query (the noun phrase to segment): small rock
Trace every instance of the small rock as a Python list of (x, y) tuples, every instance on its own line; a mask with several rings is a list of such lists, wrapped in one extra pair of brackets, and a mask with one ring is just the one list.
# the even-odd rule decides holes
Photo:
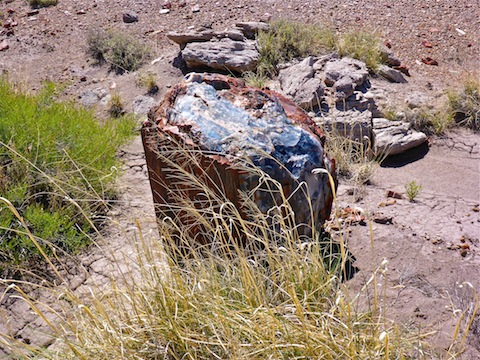
[(4, 40), (0, 42), (0, 51), (4, 51), (8, 49), (9, 49), (9, 45), (7, 41), (7, 40), (4, 39)]
[(170, 11), (170, 9), (166, 8), (162, 9), (161, 9), (159, 13), (162, 14), (168, 14)]
[(422, 40), (421, 44), (425, 47), (428, 48), (432, 48), (433, 46), (431, 42), (430, 44), (430, 42), (426, 40)]
[(192, 13), (195, 13), (200, 12), (200, 6), (198, 4), (194, 5), (191, 9)]
[(391, 190), (388, 190), (387, 193), (387, 198), (399, 199), (403, 199), (403, 198), (402, 194)]
[(27, 16), (34, 16), (38, 14), (39, 14), (39, 10), (37, 9), (33, 9), (27, 12)]
[(427, 65), (438, 66), (438, 62), (435, 60), (429, 57), (426, 57), (421, 59), (422, 63), (426, 64)]
[(321, 79), (314, 77), (313, 65), (316, 60), (312, 57), (307, 57), (304, 60), (297, 64), (280, 71), (279, 75), (279, 79), (283, 92), (293, 100), (296, 104), (305, 109), (311, 109), (320, 106), (323, 95), (323, 88)]
[(260, 19), (262, 22), (266, 22), (266, 23), (270, 21), (272, 17), (272, 15), (270, 13), (266, 12), (265, 15), (264, 13)]
[(374, 153), (377, 155), (385, 154), (389, 156), (402, 153), (410, 149), (417, 147), (427, 141), (427, 136), (423, 133), (411, 129), (411, 125), (409, 123), (398, 121), (393, 121), (381, 118), (373, 118), (373, 127), (372, 134), (373, 132)]
[(380, 65), (377, 70), (378, 75), (393, 83), (405, 83), (407, 82), (402, 73), (401, 72), (390, 67), (385, 65)]
[(136, 13), (132, 12), (127, 12), (122, 15), (123, 21), (123, 22), (128, 23), (133, 23), (138, 21), (138, 16)]
[(377, 214), (373, 219), (374, 222), (380, 224), (386, 225), (390, 225), (393, 224), (393, 217), (384, 215), (385, 214)]
[(262, 22), (238, 22), (234, 25), (242, 31), (246, 38), (250, 39), (254, 39), (256, 35), (258, 32), (263, 31), (268, 31), (270, 27), (268, 23)]

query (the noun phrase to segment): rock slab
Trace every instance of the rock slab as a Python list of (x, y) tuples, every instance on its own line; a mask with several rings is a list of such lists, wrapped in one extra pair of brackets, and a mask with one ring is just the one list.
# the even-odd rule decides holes
[(188, 68), (194, 69), (197, 68), (210, 68), (218, 70), (242, 73), (243, 72), (255, 70), (259, 57), (259, 53), (256, 46), (256, 42), (252, 41), (237, 41), (227, 38), (216, 41), (187, 43), (182, 52), (182, 56), (186, 63)]
[(372, 131), (374, 143), (374, 151), (376, 155), (396, 155), (421, 145), (427, 141), (427, 136), (423, 133), (411, 129), (411, 125), (409, 123), (398, 121), (393, 121), (381, 118), (373, 118), (373, 127)]

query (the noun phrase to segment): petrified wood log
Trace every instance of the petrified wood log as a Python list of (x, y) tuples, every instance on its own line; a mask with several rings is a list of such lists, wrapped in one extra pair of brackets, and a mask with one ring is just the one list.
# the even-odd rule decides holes
[[(242, 216), (249, 216), (242, 212), (243, 194), (252, 191), (255, 203), (262, 212), (266, 213), (277, 206), (275, 195), (258, 185), (260, 176), (253, 176), (243, 164), (247, 163), (263, 172), (280, 183), (292, 209), (296, 224), (304, 224), (306, 229), (320, 228), (329, 217), (333, 199), (333, 194), (327, 174), (311, 171), (322, 167), (335, 177), (335, 162), (329, 159), (323, 150), (324, 135), (314, 122), (299, 108), (283, 96), (272, 91), (249, 87), (241, 80), (221, 75), (192, 73), (181, 83), (172, 88), (158, 107), (150, 111), (148, 120), (143, 124), (142, 136), (152, 191), (158, 218), (169, 216), (179, 218), (172, 209), (180, 204), (175, 204), (174, 191), (181, 191), (190, 198), (198, 200), (197, 206), (211, 206), (203, 189), (185, 185), (177, 165), (207, 186), (216, 194), (236, 205)], [(186, 152), (196, 154), (189, 160)], [(200, 235), (198, 242), (203, 241)]]

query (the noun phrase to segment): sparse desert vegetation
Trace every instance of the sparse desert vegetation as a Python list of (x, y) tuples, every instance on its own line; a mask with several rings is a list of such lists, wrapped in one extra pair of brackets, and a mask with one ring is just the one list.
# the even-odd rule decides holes
[(143, 63), (150, 57), (150, 50), (143, 44), (129, 35), (113, 30), (106, 31), (102, 30), (97, 30), (90, 33), (87, 39), (88, 47), (87, 53), (99, 64), (107, 63), (112, 71), (120, 74), (125, 72), (134, 71), (140, 68)]

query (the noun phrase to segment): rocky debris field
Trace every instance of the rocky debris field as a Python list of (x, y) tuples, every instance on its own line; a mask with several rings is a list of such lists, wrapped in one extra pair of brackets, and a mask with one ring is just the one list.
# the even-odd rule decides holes
[[(436, 108), (445, 88), (459, 86), (468, 73), (477, 72), (480, 58), (480, 4), (478, 0), (368, 1), (286, 1), (280, 0), (250, 1), (120, 0), (60, 1), (55, 6), (33, 9), (24, 0), (8, 0), (0, 3), (2, 27), (0, 33), (0, 70), (29, 89), (38, 90), (45, 79), (65, 84), (63, 96), (73, 99), (105, 116), (111, 97), (119, 94), (127, 111), (143, 116), (184, 76), (175, 63), (180, 46), (167, 37), (168, 32), (210, 31), (221, 33), (234, 28), (236, 23), (284, 18), (327, 24), (341, 32), (359, 28), (376, 31), (390, 49), (408, 69), (410, 75), (396, 82), (373, 80), (370, 91), (377, 102), (407, 105), (426, 102), (427, 107)], [(418, 152), (398, 156), (384, 163), (369, 184), (360, 188), (340, 181), (338, 210), (342, 212), (350, 249), (357, 259), (356, 266), (361, 270), (349, 284), (352, 290), (359, 289), (384, 259), (388, 260), (386, 303), (390, 317), (410, 327), (436, 330), (430, 341), (440, 352), (450, 342), (460, 312), (471, 306), (473, 299), (461, 284), (468, 281), (480, 292), (480, 234), (479, 135), (466, 130), (452, 132), (443, 137), (424, 138)], [(118, 207), (111, 212), (112, 222), (99, 246), (78, 260), (81, 266), (69, 269), (72, 285), (85, 292), (91, 283), (105, 283), (114, 271), (109, 270), (108, 260), (113, 257), (124, 260), (127, 268), (132, 251), (127, 240), (135, 231), (135, 219), (141, 219), (145, 232), (155, 236), (154, 215), (142, 146), (139, 137), (120, 154), (125, 161), (125, 173), (119, 184), (122, 194)], [(86, 54), (88, 37), (92, 32), (113, 27), (146, 43), (152, 51), (152, 58), (138, 71), (120, 75), (110, 71), (107, 65), (97, 66)], [(48, 327), (32, 314), (22, 301), (3, 295), (0, 299), (0, 332), (35, 345), (49, 345), (53, 340), (46, 335)], [(320, 90), (314, 76), (308, 84), (318, 96), (342, 96), (339, 90), (358, 91), (357, 108), (372, 98), (364, 92), (332, 81)], [(467, 342), (464, 359), (480, 359), (480, 322), (477, 317)], [(151, 95), (135, 82), (140, 72), (154, 72), (159, 91)], [(278, 89), (295, 99), (296, 82), (281, 76)], [(413, 203), (407, 200), (405, 185), (412, 181), (420, 183), (423, 188)], [(376, 120), (377, 125), (367, 131), (378, 137), (384, 130), (383, 122)], [(380, 116), (362, 111), (368, 125)], [(8, 358), (7, 350), (0, 345), (0, 357)], [(410, 131), (400, 125), (394, 133)], [(322, 121), (329, 123), (329, 114), (324, 112)], [(309, 59), (305, 65), (313, 68), (315, 61)], [(240, 34), (231, 31), (228, 40)], [(37, 292), (31, 296), (42, 298), (43, 294)], [(364, 226), (372, 219), (372, 227)], [(373, 232), (373, 252), (370, 237)], [(304, 95), (298, 94), (300, 104)]]

